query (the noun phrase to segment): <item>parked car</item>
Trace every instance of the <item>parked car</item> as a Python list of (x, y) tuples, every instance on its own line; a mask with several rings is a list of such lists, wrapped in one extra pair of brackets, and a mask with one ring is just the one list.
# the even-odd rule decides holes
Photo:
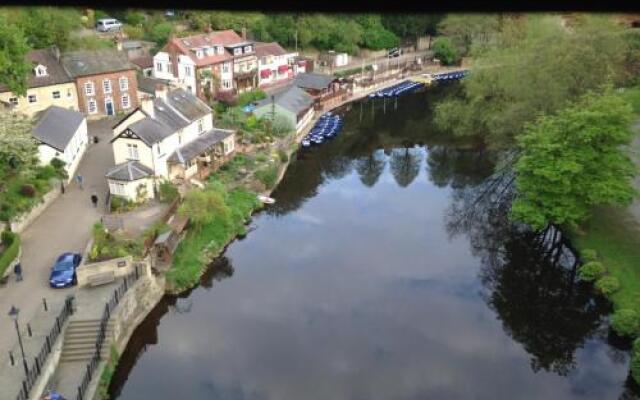
[(52, 268), (50, 276), (50, 286), (53, 288), (62, 288), (75, 285), (77, 282), (76, 268), (79, 266), (82, 259), (81, 255), (77, 253), (65, 252), (57, 258), (56, 262)]
[(165, 17), (170, 18), (176, 17), (175, 16), (175, 11), (173, 9), (169, 9), (165, 11)]
[(398, 57), (402, 54), (402, 50), (396, 47), (388, 50), (388, 56), (391, 57)]
[(103, 32), (119, 31), (122, 27), (122, 23), (116, 19), (110, 18), (105, 18), (97, 21), (96, 27), (98, 31)]

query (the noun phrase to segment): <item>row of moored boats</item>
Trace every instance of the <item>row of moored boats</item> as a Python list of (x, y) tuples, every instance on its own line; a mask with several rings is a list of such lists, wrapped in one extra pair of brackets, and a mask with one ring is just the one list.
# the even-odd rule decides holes
[(468, 70), (464, 70), (462, 71), (458, 71), (446, 73), (433, 74), (431, 75), (432, 79), (437, 81), (442, 80), (453, 80), (460, 79), (467, 75), (468, 74)]
[(332, 114), (330, 111), (321, 116), (309, 133), (304, 137), (301, 143), (303, 148), (308, 148), (314, 145), (319, 145), (337, 136), (341, 131), (343, 124), (343, 119), (338, 115)]
[(412, 92), (413, 91), (425, 85), (421, 84), (423, 83), (407, 81), (400, 83), (368, 95), (369, 98), (376, 98), (393, 97)]

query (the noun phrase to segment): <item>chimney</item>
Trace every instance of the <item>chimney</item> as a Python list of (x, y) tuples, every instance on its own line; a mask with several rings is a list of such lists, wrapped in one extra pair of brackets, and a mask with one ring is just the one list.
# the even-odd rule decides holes
[(142, 111), (149, 115), (152, 119), (155, 118), (154, 106), (154, 102), (152, 98), (148, 95), (143, 98), (142, 99), (140, 103)]
[(155, 94), (156, 98), (160, 98), (166, 101), (167, 97), (167, 90), (168, 90), (166, 85), (162, 84), (158, 83), (160, 84), (156, 84), (155, 90)]
[(244, 26), (241, 31), (241, 36), (243, 41), (247, 40), (246, 39), (246, 29)]
[(123, 43), (122, 45), (123, 39), (121, 33), (117, 33), (114, 37), (114, 43), (115, 41), (117, 51), (122, 51), (123, 47)]
[(51, 48), (53, 54), (56, 59), (56, 61), (60, 61), (60, 52), (59, 48), (55, 45), (54, 44)]

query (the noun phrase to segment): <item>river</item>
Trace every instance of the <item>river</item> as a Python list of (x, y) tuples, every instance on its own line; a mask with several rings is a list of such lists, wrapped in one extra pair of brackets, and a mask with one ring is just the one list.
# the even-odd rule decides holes
[(298, 157), (273, 195), (277, 202), (254, 216), (251, 233), (230, 245), (224, 255), (210, 266), (199, 287), (179, 297), (167, 296), (135, 332), (118, 366), (110, 391), (114, 399), (262, 399), (269, 400), (450, 399), (602, 399), (637, 398), (628, 376), (628, 344), (611, 336), (607, 322), (610, 306), (587, 285), (577, 280), (571, 247), (557, 231), (537, 235), (506, 223), (508, 191), (503, 179), (495, 175), (496, 154), (479, 146), (453, 140), (433, 127), (431, 109), (440, 98), (455, 95), (456, 85), (434, 87), (393, 100), (365, 100), (347, 105), (340, 111), (345, 117), (345, 128), (337, 139)]

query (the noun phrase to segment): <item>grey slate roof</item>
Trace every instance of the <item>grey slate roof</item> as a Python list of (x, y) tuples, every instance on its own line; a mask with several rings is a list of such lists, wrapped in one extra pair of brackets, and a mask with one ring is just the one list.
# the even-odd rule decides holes
[(181, 114), (186, 117), (191, 121), (194, 121), (212, 112), (211, 111), (207, 104), (190, 92), (183, 89), (178, 89), (167, 92), (167, 100), (168, 104), (177, 110)]
[(129, 62), (125, 54), (116, 50), (108, 49), (85, 51), (76, 51), (64, 53), (61, 58), (63, 66), (69, 75), (75, 78), (81, 76), (114, 72), (131, 69), (135, 69), (135, 66)]
[(204, 152), (208, 151), (216, 144), (231, 136), (235, 133), (234, 131), (215, 128), (203, 134), (196, 139), (184, 145), (178, 149), (168, 157), (167, 162), (184, 164), (185, 162), (193, 159)]
[(304, 89), (308, 89), (321, 90), (327, 88), (332, 81), (336, 79), (334, 76), (316, 73), (299, 73), (295, 78), (293, 83), (297, 86)]
[[(281, 89), (272, 93), (274, 97), (274, 102), (278, 105), (290, 111), (295, 114), (297, 114), (311, 107), (314, 101), (313, 97), (303, 90), (296, 86), (292, 85), (289, 85)], [(271, 96), (268, 97), (258, 102), (256, 107), (271, 106)]]
[(153, 171), (149, 168), (141, 164), (137, 161), (132, 161), (134, 160), (119, 164), (113, 167), (105, 174), (108, 179), (123, 181), (133, 181), (151, 176), (153, 175)]
[(137, 136), (149, 146), (159, 142), (176, 132), (168, 126), (155, 119), (146, 117), (128, 126), (128, 129), (132, 131)]
[(42, 114), (32, 131), (32, 135), (37, 139), (61, 152), (66, 148), (80, 125), (85, 118), (82, 113), (56, 106), (49, 106)]
[(138, 90), (151, 95), (155, 96), (156, 85), (160, 84), (167, 85), (169, 84), (169, 80), (149, 77), (146, 77), (141, 74), (137, 74)]
[[(27, 77), (27, 84), (28, 88), (33, 88), (54, 85), (71, 82), (73, 81), (64, 69), (60, 61), (56, 57), (54, 48), (48, 48), (46, 49), (32, 50), (27, 53), (26, 58), (32, 67)], [(47, 69), (47, 76), (37, 77), (34, 70), (37, 65), (44, 65)], [(0, 92), (6, 92), (10, 89), (5, 85), (0, 85)]]

